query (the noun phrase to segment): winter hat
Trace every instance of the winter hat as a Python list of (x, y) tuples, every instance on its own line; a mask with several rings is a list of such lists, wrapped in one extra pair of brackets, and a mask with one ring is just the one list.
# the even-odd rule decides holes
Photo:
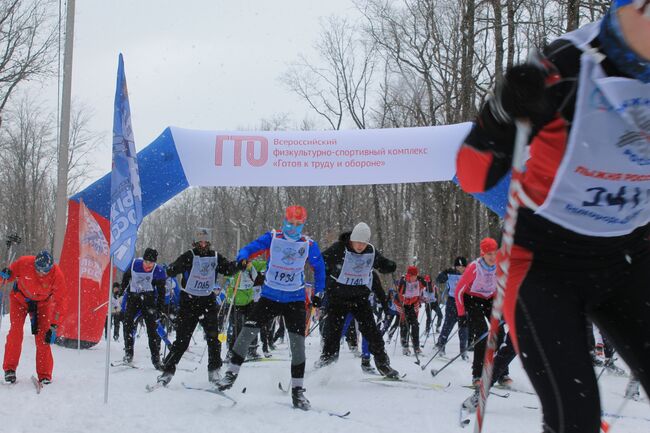
[(156, 262), (157, 260), (158, 254), (157, 250), (156, 250), (152, 248), (146, 248), (144, 253), (143, 256), (143, 260), (151, 262)]
[(412, 275), (417, 276), (418, 274), (418, 268), (415, 266), (408, 266), (407, 271), (407, 275)]
[(454, 266), (462, 266), (466, 267), (467, 265), (467, 260), (466, 258), (462, 256), (458, 256), (454, 261)]
[(488, 237), (481, 240), (480, 245), (480, 249), (481, 255), (484, 255), (488, 253), (496, 251), (498, 249), (498, 245), (496, 241), (493, 239), (489, 237)]
[(632, 5), (636, 8), (650, 21), (650, 3), (646, 0), (615, 0), (611, 7), (601, 21), (600, 32), (598, 38), (601, 43), (602, 50), (606, 55), (616, 66), (620, 70), (626, 74), (645, 83), (650, 83), (650, 61), (643, 58), (633, 50), (629, 46), (625, 40), (617, 13), (617, 9), (625, 6)]
[(306, 209), (302, 206), (298, 205), (293, 205), (286, 208), (285, 215), (285, 220), (298, 220), (301, 224), (305, 223), (307, 217), (307, 213)]
[(47, 250), (43, 250), (38, 253), (35, 258), (34, 264), (37, 271), (41, 273), (48, 273), (53, 266), (54, 260), (51, 254)]
[(211, 229), (205, 228), (201, 228), (199, 227), (194, 231), (193, 236), (193, 242), (196, 243), (203, 241), (210, 243), (212, 239), (211, 233)]
[(350, 241), (360, 242), (365, 243), (369, 243), (371, 235), (371, 231), (368, 225), (363, 222), (359, 222), (354, 228), (350, 236)]

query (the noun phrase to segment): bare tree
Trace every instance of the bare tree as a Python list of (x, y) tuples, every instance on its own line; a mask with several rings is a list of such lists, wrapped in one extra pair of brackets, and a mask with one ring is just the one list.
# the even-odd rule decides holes
[(18, 232), (25, 240), (21, 246), (24, 251), (32, 251), (51, 246), (53, 232), (51, 231), (53, 203), (52, 185), (55, 157), (54, 150), (53, 119), (41, 110), (33, 99), (24, 96), (15, 108), (7, 110), (6, 122), (0, 137), (0, 179), (8, 194), (3, 194), (0, 198), (1, 220), (7, 232)]
[(57, 41), (56, 23), (51, 14), (52, 7), (55, 3), (50, 0), (4, 0), (0, 5), (0, 117), (8, 101), (18, 86), (24, 82), (49, 73), (54, 59), (54, 48)]

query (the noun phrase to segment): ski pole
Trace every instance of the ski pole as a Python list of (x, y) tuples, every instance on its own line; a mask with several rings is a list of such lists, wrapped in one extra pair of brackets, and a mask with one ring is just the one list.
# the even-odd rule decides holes
[(494, 355), (497, 349), (498, 330), (501, 320), (512, 247), (514, 240), (515, 229), (520, 203), (533, 210), (537, 208), (536, 204), (529, 199), (523, 190), (521, 181), (528, 155), (528, 143), (531, 131), (531, 127), (528, 122), (516, 120), (516, 136), (512, 162), (511, 179), (508, 194), (508, 201), (504, 225), (501, 248), (497, 257), (497, 291), (492, 308), (481, 381), (479, 388), (479, 402), (476, 414), (477, 420), (474, 431), (480, 433), (482, 430), (486, 404), (493, 373)]
[[(422, 371), (423, 370), (427, 369), (426, 368), (432, 361), (442, 350), (444, 346), (440, 346), (436, 352), (430, 358), (425, 365), (421, 366)], [(448, 341), (455, 336), (458, 332), (460, 328), (458, 328), (448, 337)]]
[[(451, 359), (442, 367), (438, 370), (432, 369), (431, 372), (432, 376), (435, 377), (442, 371), (456, 360), (476, 346), (479, 343), (485, 339), (489, 336), (490, 329), (483, 334), (463, 351), (462, 351), (457, 355)], [(498, 323), (499, 328), (503, 323), (504, 325), (504, 320)]]
[(325, 320), (328, 314), (326, 313), (323, 317), (318, 320), (318, 322), (314, 323), (310, 329), (308, 331), (305, 336), (306, 337), (308, 336), (320, 325), (321, 321)]
[[(230, 317), (235, 300), (236, 294), (240, 283), (241, 275), (244, 270), (241, 270), (238, 274), (234, 287), (233, 292), (232, 301), (228, 309), (226, 317), (224, 322), (227, 328), (229, 321)], [(227, 338), (227, 334), (224, 332), (220, 332), (218, 336), (218, 340), (222, 343), (226, 342)]]

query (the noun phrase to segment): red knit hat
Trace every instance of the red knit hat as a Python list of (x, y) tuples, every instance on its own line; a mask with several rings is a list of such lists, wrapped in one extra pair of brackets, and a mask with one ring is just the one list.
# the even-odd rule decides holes
[(417, 276), (418, 274), (418, 268), (415, 266), (408, 266), (407, 271), (407, 275), (412, 275)]
[(498, 245), (496, 241), (492, 238), (487, 237), (487, 238), (482, 239), (480, 243), (480, 249), (481, 255), (485, 255), (486, 254), (497, 250), (498, 249)]
[(285, 217), (288, 221), (293, 219), (297, 220), (301, 223), (305, 222), (307, 217), (307, 213), (306, 209), (302, 206), (298, 205), (293, 205), (286, 208)]

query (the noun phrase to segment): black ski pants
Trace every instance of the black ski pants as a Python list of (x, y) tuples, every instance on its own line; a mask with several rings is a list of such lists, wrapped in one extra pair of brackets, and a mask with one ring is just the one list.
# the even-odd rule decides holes
[(592, 362), (586, 322), (591, 319), (605, 334), (642, 384), (646, 392), (650, 392), (650, 290), (650, 246), (646, 238), (616, 246), (616, 239), (607, 238), (609, 249), (593, 252), (592, 248), (575, 242), (559, 246), (561, 250), (534, 253), (517, 245), (513, 246), (506, 289), (505, 314), (525, 369), (542, 403), (545, 433), (599, 433), (601, 419), (601, 405), (597, 381)]
[(435, 302), (430, 302), (425, 304), (426, 321), (425, 330), (425, 336), (430, 332), (433, 321), (432, 313), (435, 312), (436, 316), (436, 328), (440, 327), (442, 322), (443, 316), (441, 309), (438, 302), (434, 301)]
[(178, 310), (176, 337), (169, 352), (163, 362), (163, 371), (174, 374), (177, 365), (183, 355), (188, 348), (196, 326), (200, 322), (204, 331), (207, 344), (208, 360), (208, 371), (220, 369), (222, 365), (221, 354), (221, 344), (218, 338), (219, 332), (219, 308), (214, 295), (198, 296), (191, 295), (181, 290), (179, 312)]
[(388, 358), (384, 346), (384, 341), (378, 329), (370, 303), (365, 296), (344, 299), (330, 296), (326, 311), (327, 315), (324, 332), (324, 342), (321, 359), (329, 359), (338, 357), (340, 346), (340, 342), (346, 315), (351, 314), (357, 322), (362, 336), (368, 341), (370, 353), (375, 357), (375, 363), (388, 363)]
[(402, 347), (407, 348), (408, 346), (408, 335), (410, 331), (414, 351), (420, 350), (419, 339), (418, 304), (403, 305), (404, 313), (404, 317), (401, 318), (400, 323), (400, 329), (401, 343)]
[(157, 333), (157, 329), (158, 312), (156, 307), (155, 294), (152, 290), (151, 292), (135, 293), (128, 291), (124, 319), (125, 356), (133, 359), (134, 349), (134, 336), (136, 328), (135, 317), (138, 311), (140, 311), (144, 319), (147, 331), (149, 347), (152, 361), (155, 365), (159, 362), (160, 356), (160, 337)]
[[(477, 341), (480, 338), (488, 331), (488, 324), (492, 309), (492, 299), (485, 299), (473, 296), (465, 295), (464, 300), (469, 330), (470, 338), (474, 336), (470, 343)], [(474, 347), (472, 370), (472, 378), (481, 377), (482, 373), (487, 337), (476, 343)], [(501, 345), (503, 341), (505, 332), (503, 326), (500, 326), (498, 336), (497, 347)]]

